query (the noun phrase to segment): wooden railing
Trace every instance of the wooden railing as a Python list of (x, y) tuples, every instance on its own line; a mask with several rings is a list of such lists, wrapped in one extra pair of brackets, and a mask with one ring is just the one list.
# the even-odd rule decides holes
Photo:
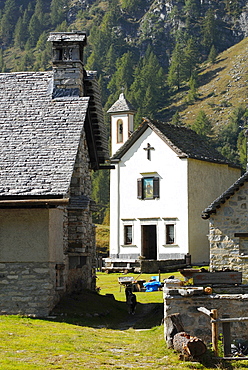
[(197, 310), (209, 316), (210, 317), (212, 333), (212, 346), (215, 356), (219, 358), (218, 355), (218, 323), (222, 323), (223, 344), (224, 348), (224, 357), (221, 357), (221, 359), (230, 360), (248, 360), (248, 357), (243, 356), (239, 356), (235, 357), (231, 356), (231, 333), (230, 326), (231, 322), (248, 321), (248, 317), (231, 318), (227, 315), (225, 315), (221, 318), (218, 317), (218, 310), (216, 309), (209, 310), (204, 307), (201, 307)]

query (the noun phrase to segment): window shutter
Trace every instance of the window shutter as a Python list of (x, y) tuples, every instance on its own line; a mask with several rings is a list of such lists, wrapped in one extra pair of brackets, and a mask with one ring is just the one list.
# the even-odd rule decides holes
[(142, 199), (142, 178), (138, 178), (140, 179), (137, 179), (137, 197), (138, 199)]
[(155, 198), (159, 198), (159, 179), (158, 177), (154, 177), (153, 182), (153, 197)]

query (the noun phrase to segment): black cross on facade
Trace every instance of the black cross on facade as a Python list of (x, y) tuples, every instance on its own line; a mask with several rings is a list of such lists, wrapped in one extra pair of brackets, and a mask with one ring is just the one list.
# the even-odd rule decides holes
[(150, 160), (151, 159), (150, 156), (151, 156), (150, 152), (151, 150), (155, 150), (155, 148), (150, 146), (149, 142), (148, 144), (147, 142), (147, 147), (146, 148), (142, 148), (146, 151), (147, 151), (147, 159)]

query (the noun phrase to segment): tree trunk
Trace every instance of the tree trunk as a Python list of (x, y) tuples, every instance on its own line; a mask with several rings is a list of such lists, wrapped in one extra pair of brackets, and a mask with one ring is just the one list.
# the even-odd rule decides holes
[(206, 352), (206, 346), (201, 339), (197, 338), (198, 337), (193, 337), (188, 334), (184, 332), (180, 332), (180, 333), (175, 334), (173, 340), (173, 346), (176, 351), (180, 352), (185, 355), (194, 357), (194, 358), (198, 357), (202, 355)]

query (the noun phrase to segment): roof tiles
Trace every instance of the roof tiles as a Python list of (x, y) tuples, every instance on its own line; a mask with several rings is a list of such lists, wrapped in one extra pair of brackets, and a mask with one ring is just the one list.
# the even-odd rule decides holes
[(190, 158), (217, 163), (226, 164), (237, 167), (229, 161), (208, 143), (209, 142), (194, 131), (188, 128), (182, 126), (178, 126), (162, 122), (145, 119), (143, 123), (131, 136), (117, 152), (113, 155), (112, 160), (120, 159), (133, 144), (142, 134), (148, 127), (158, 134), (158, 136), (181, 158)]
[(52, 85), (52, 72), (22, 72), (20, 73), (0, 74), (0, 197), (33, 196), (64, 196), (68, 191), (82, 131), (85, 121), (89, 98), (83, 97), (51, 99)]
[(108, 113), (112, 113), (129, 112), (135, 112), (135, 109), (129, 101), (125, 98), (124, 93), (121, 93), (118, 100), (111, 106), (107, 112)]

